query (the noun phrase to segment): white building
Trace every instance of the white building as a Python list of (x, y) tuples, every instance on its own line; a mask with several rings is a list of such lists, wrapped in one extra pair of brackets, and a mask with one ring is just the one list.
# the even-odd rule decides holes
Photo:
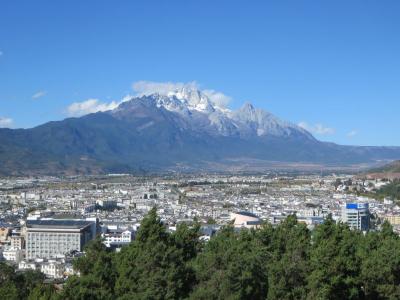
[(96, 234), (96, 221), (78, 220), (60, 220), (50, 219), (48, 220), (27, 220), (26, 226), (27, 228), (26, 255), (26, 259), (45, 258), (53, 258), (63, 256), (67, 253), (73, 251), (82, 251), (85, 244), (94, 238)]
[(18, 267), (19, 270), (27, 270), (31, 269), (32, 270), (36, 270), (37, 268), (37, 264), (35, 262), (22, 260), (19, 264)]
[(23, 236), (18, 235), (14, 235), (10, 237), (11, 245), (12, 248), (16, 249), (20, 249), (20, 250), (24, 248), (24, 240)]
[(57, 279), (62, 278), (63, 278), (64, 274), (64, 269), (65, 271), (64, 265), (62, 262), (53, 260), (49, 260), (48, 262), (45, 262), (41, 264), (41, 272), (47, 276), (48, 277)]
[(120, 247), (128, 244), (131, 243), (133, 234), (131, 230), (127, 230), (123, 231), (115, 231), (101, 234), (104, 239), (104, 244), (108, 247)]
[(248, 228), (255, 228), (261, 225), (262, 223), (261, 219), (259, 217), (252, 213), (248, 212), (238, 212), (234, 213), (231, 213), (230, 217), (232, 221), (233, 219), (234, 221), (234, 227), (239, 228), (243, 228), (241, 227)]
[(23, 251), (19, 249), (9, 248), (3, 250), (3, 256), (5, 260), (14, 262), (18, 264), (23, 258), (24, 256)]

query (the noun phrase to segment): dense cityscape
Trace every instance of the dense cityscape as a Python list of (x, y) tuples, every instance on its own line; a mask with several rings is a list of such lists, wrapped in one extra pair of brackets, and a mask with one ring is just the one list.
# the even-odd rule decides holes
[(338, 0), (334, 1), (228, 0), (162, 1), (37, 0), (33, 1), (0, 1), (0, 300), (400, 300), (400, 55), (400, 1)]
[(114, 251), (118, 251), (134, 239), (143, 218), (154, 206), (162, 222), (170, 232), (176, 231), (177, 225), (184, 223), (189, 225), (196, 221), (201, 225), (201, 238), (207, 242), (220, 228), (233, 222), (235, 228), (259, 228), (263, 223), (267, 222), (275, 226), (291, 215), (296, 215), (298, 222), (304, 223), (311, 230), (330, 216), (336, 221), (348, 224), (351, 228), (363, 231), (379, 230), (382, 223), (386, 220), (392, 225), (395, 231), (400, 232), (400, 208), (394, 200), (389, 198), (380, 201), (364, 196), (357, 196), (357, 191), (369, 192), (390, 183), (386, 180), (358, 178), (350, 175), (331, 175), (327, 176), (311, 175), (265, 174), (267, 175), (244, 175), (162, 176), (146, 177), (118, 175), (62, 178), (50, 177), (36, 178), (0, 179), (1, 259), (13, 264), (20, 270), (32, 269), (41, 271), (49, 278), (63, 280), (76, 273), (72, 266), (73, 258), (82, 255), (86, 244), (98, 235), (102, 236), (104, 245)]

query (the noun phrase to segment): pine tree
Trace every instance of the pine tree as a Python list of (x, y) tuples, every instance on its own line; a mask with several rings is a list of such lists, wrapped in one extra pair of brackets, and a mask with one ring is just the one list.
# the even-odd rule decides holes
[(129, 246), (123, 249), (118, 257), (118, 271), (119, 275), (116, 286), (116, 292), (120, 299), (182, 299), (187, 297), (190, 292), (190, 286), (193, 281), (194, 276), (193, 272), (187, 263), (187, 254), (183, 253), (185, 248), (189, 249), (193, 252), (192, 246), (186, 244), (186, 236), (178, 234), (172, 237), (166, 231), (165, 227), (157, 216), (155, 209), (152, 209), (148, 215), (143, 219), (136, 238)]

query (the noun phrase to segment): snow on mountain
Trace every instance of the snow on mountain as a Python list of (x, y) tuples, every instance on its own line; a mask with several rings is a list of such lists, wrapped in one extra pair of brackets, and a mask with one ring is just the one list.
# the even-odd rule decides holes
[(261, 109), (255, 109), (251, 103), (247, 102), (237, 111), (233, 115), (233, 119), (247, 127), (251, 130), (256, 133), (257, 136), (271, 135), (274, 136), (291, 136), (295, 134), (301, 134), (313, 139), (312, 135), (308, 132), (302, 128), (292, 123), (281, 120), (272, 114), (268, 112)]
[[(314, 139), (312, 135), (304, 129), (297, 126), (291, 123), (283, 121), (266, 111), (254, 108), (250, 103), (245, 103), (238, 111), (232, 111), (226, 108), (220, 107), (212, 102), (206, 94), (196, 88), (189, 86), (184, 87), (170, 91), (164, 95), (156, 94), (133, 98), (129, 101), (131, 104), (124, 102), (115, 111), (127, 110), (132, 110), (132, 105), (145, 101), (149, 106), (154, 105), (159, 109), (164, 109), (180, 117), (184, 123), (195, 131), (201, 132), (203, 131), (213, 135), (251, 137), (262, 137), (266, 136), (287, 137), (291, 137), (301, 135), (309, 139)], [(131, 105), (131, 108), (126, 108)]]

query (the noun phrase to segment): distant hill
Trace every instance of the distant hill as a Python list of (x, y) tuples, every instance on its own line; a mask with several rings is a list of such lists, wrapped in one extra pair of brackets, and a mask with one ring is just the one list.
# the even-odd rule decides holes
[(334, 166), (347, 166), (357, 164), (372, 164), (378, 161), (400, 159), (400, 147), (371, 147), (345, 146), (319, 141), (308, 131), (292, 123), (281, 120), (270, 113), (253, 107), (250, 103), (235, 111), (220, 107), (199, 90), (183, 88), (165, 95), (155, 94), (133, 98), (120, 104), (116, 109), (87, 115), (79, 118), (70, 118), (60, 121), (47, 123), (31, 129), (0, 129), (0, 175), (51, 174), (81, 174), (132, 173), (152, 171), (202, 171), (251, 170), (255, 168), (259, 171), (267, 166), (280, 165), (310, 165), (319, 167)]
[(362, 174), (361, 176), (364, 176), (368, 178), (375, 178), (380, 179), (378, 178), (396, 179), (400, 179), (400, 160), (397, 160), (381, 167), (372, 169), (367, 172)]
[(382, 167), (373, 169), (372, 171), (374, 172), (389, 173), (400, 173), (400, 160), (396, 160), (398, 161), (394, 161)]

